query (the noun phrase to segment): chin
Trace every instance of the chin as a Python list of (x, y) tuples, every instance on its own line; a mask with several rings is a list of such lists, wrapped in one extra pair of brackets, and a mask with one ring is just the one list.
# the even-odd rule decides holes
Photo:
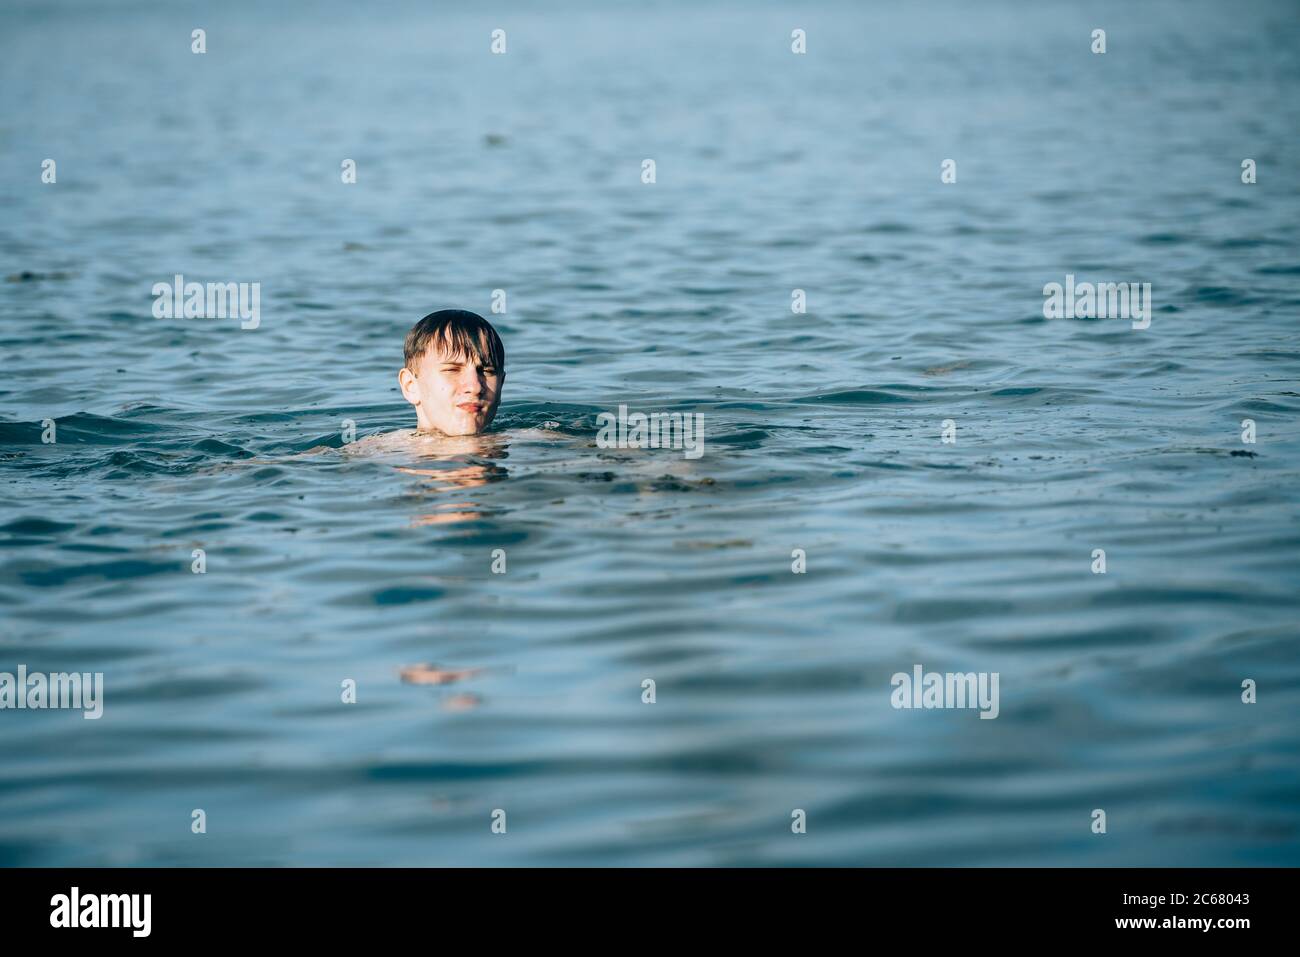
[(484, 416), (476, 416), (465, 414), (454, 414), (448, 416), (444, 416), (442, 421), (432, 423), (432, 428), (441, 434), (452, 437), (459, 437), (475, 435), (485, 432), (495, 417), (495, 414)]
[(479, 434), (485, 431), (489, 423), (487, 422), (470, 422), (449, 425), (444, 431), (448, 436), (466, 436)]

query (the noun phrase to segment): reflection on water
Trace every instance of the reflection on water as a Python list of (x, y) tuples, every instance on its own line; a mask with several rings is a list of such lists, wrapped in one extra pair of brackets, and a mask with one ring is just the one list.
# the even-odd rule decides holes
[[(449, 436), (411, 431), (399, 431), (366, 438), (343, 447), (346, 453), (427, 464), (415, 465), (395, 465), (396, 471), (423, 479), (418, 490), (411, 497), (435, 503), (429, 512), (417, 516), (412, 520), (415, 525), (442, 524), (483, 519), (474, 501), (439, 502), (444, 493), (479, 487), (491, 482), (505, 480), (509, 474), (508, 469), (494, 461), (508, 458), (509, 439), (501, 433), (465, 436)], [(490, 460), (464, 462), (465, 458)]]

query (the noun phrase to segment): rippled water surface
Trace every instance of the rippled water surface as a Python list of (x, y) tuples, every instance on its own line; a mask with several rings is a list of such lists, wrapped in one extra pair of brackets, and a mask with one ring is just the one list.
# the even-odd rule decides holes
[[(857, 864), (1238, 865), (1300, 863), (1297, 473), (1300, 469), (1300, 178), (1300, 18), (1293, 3), (950, 4), (537, 5), (5, 4), (0, 10), (0, 456), (0, 670), (103, 672), (105, 714), (0, 710), (0, 864)], [(395, 386), (404, 331), (425, 312), (453, 305), (489, 314), (492, 289), (505, 289), (509, 380), (494, 434), (454, 445), (374, 453), (343, 446), (344, 419), (364, 437), (415, 425)], [(705, 455), (597, 448), (596, 415), (618, 407), (704, 414)], [(1000, 715), (890, 707), (891, 674), (925, 669), (1000, 674)], [(179, 272), (191, 281), (261, 282), (260, 327), (223, 319), (154, 319), (150, 289)], [(1152, 283), (1153, 322), (1043, 318), (1043, 285), (1065, 278)], [(807, 30), (808, 54), (789, 52), (793, 28)], [(495, 27), (507, 30), (507, 55), (488, 52)], [(1107, 53), (1088, 51), (1093, 28), (1107, 29)], [(207, 54), (190, 53), (193, 28), (207, 29)], [(40, 182), (42, 159), (57, 160), (57, 183)], [(1242, 159), (1257, 161), (1258, 183), (1241, 183)], [(806, 290), (808, 313), (791, 313), (791, 290)], [(1108, 812), (1106, 835), (1089, 832), (1095, 808)], [(207, 812), (207, 835), (190, 833), (194, 808)], [(792, 810), (807, 811), (807, 834), (791, 834)], [(1242, 680), (1257, 682), (1258, 704), (1241, 703)]]

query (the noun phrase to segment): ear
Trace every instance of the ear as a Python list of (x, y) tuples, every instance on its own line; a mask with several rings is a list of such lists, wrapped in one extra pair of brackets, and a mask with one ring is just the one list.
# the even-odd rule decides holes
[(404, 397), (410, 404), (417, 405), (421, 402), (416, 384), (416, 377), (409, 369), (405, 367), (398, 372), (398, 382)]

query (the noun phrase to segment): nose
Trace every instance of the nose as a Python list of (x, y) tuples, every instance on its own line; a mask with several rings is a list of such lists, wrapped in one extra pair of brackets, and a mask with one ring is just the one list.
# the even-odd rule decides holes
[(462, 369), (458, 389), (460, 393), (473, 397), (477, 397), (481, 391), (482, 380), (478, 368), (471, 366)]

